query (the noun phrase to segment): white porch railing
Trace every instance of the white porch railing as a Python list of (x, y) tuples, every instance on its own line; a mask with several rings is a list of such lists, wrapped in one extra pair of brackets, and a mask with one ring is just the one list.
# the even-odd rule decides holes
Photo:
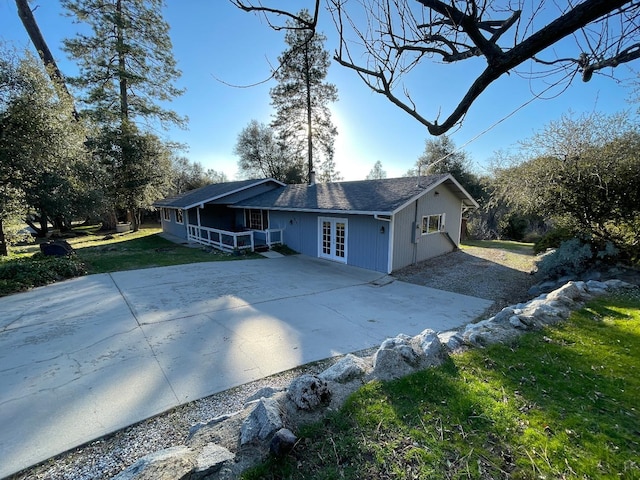
[(268, 229), (266, 230), (254, 230), (254, 241), (255, 245), (266, 245), (270, 247), (274, 245), (283, 243), (283, 229)]
[(233, 232), (196, 225), (188, 225), (188, 240), (212, 246), (224, 251), (247, 250), (254, 251), (254, 243), (252, 231), (240, 232)]
[(266, 245), (270, 247), (276, 244), (283, 243), (283, 229), (271, 229), (260, 231), (259, 230), (240, 232), (234, 232), (196, 225), (188, 225), (188, 240), (212, 246), (224, 251), (245, 250), (255, 251), (255, 245)]

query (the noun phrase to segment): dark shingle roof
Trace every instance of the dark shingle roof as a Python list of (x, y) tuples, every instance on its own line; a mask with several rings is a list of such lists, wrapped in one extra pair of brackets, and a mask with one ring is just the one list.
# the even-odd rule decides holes
[(236, 181), (212, 184), (193, 190), (184, 193), (180, 195), (165, 198), (154, 202), (154, 206), (159, 207), (179, 208), (184, 209), (221, 198), (256, 185), (271, 181), (276, 182), (274, 179), (252, 179), (248, 180)]
[(256, 208), (282, 210), (291, 210), (336, 212), (392, 214), (411, 201), (437, 185), (447, 182), (454, 192), (462, 199), (467, 201), (469, 205), (475, 204), (471, 198), (450, 175), (445, 174), (422, 176), (419, 180), (415, 177), (330, 183), (310, 185), (289, 185), (259, 195), (237, 203), (232, 206), (242, 208)]

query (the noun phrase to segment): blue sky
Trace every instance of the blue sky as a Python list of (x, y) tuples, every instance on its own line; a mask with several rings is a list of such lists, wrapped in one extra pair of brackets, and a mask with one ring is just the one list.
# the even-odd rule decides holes
[[(223, 0), (168, 0), (164, 18), (170, 25), (175, 57), (183, 74), (177, 85), (186, 88), (186, 93), (172, 103), (171, 108), (190, 118), (188, 130), (172, 130), (163, 135), (188, 145), (187, 157), (210, 168), (225, 172), (231, 180), (237, 177), (237, 161), (233, 149), (240, 131), (253, 119), (268, 123), (272, 112), (268, 93), (274, 82), (250, 88), (233, 88), (215, 80), (221, 79), (230, 84), (249, 85), (268, 78), (277, 57), (285, 48), (283, 32), (274, 32), (256, 16), (245, 13)], [(333, 119), (339, 130), (335, 157), (337, 168), (346, 180), (363, 179), (379, 159), (390, 177), (402, 175), (424, 150), (424, 142), (429, 136), (425, 128), (382, 96), (371, 92), (355, 74), (333, 62), (327, 80), (337, 85), (340, 99), (333, 107)], [(481, 172), (495, 151), (516, 148), (518, 143), (570, 110), (577, 114), (594, 110), (611, 113), (629, 109), (635, 112), (638, 106), (628, 103), (631, 91), (605, 75), (595, 75), (590, 83), (576, 82), (560, 96), (545, 100), (535, 100), (465, 147), (476, 169)], [(533, 84), (513, 74), (501, 78), (485, 92), (472, 107), (461, 128), (449, 134), (457, 146), (461, 146), (512, 113), (545, 87), (541, 82)], [(427, 65), (408, 84), (414, 99), (429, 119), (439, 112), (448, 113), (474, 78), (473, 65), (469, 62), (451, 66)], [(62, 39), (73, 35), (78, 27), (63, 15), (58, 1), (41, 0), (33, 3), (36, 19), (63, 72), (68, 75), (76, 74), (75, 67), (60, 49)], [(17, 14), (14, 0), (0, 0), (0, 39), (19, 47), (33, 49)], [(319, 28), (329, 37), (325, 47), (332, 53), (336, 48), (335, 37), (328, 14)], [(624, 65), (615, 72), (618, 78), (630, 78), (635, 74)], [(312, 3), (306, 0), (301, 6)]]

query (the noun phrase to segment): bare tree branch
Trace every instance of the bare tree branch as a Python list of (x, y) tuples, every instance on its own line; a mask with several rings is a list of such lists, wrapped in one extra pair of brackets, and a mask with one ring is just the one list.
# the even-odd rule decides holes
[[(529, 61), (553, 68), (529, 77), (562, 74), (563, 81), (570, 83), (577, 72), (581, 73), (583, 81), (588, 81), (594, 73), (606, 68), (613, 68), (640, 58), (640, 0), (579, 0), (565, 3), (557, 2), (530, 3), (519, 0), (359, 0), (356, 7), (347, 0), (325, 0), (326, 8), (333, 20), (339, 38), (334, 58), (337, 63), (354, 71), (370, 89), (383, 95), (426, 127), (433, 136), (445, 133), (461, 121), (477, 98), (497, 79)], [(453, 110), (443, 121), (426, 119), (406, 89), (401, 97), (395, 93), (395, 87), (418, 66), (428, 61), (459, 62), (474, 57), (483, 57), (487, 65), (477, 73)], [(254, 6), (247, 0), (230, 0), (244, 10), (292, 18), (297, 16), (285, 9), (264, 7), (261, 0)], [(544, 60), (539, 57), (551, 55), (550, 47), (572, 38), (577, 43), (576, 55)], [(551, 8), (558, 8), (556, 16), (540, 28), (535, 28), (543, 14), (548, 15)], [(315, 0), (316, 11), (312, 28), (317, 24), (320, 1)]]

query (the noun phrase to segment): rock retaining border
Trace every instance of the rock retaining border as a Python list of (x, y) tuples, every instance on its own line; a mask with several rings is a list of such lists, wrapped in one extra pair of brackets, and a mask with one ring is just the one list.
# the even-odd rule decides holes
[(601, 295), (618, 290), (639, 288), (632, 284), (618, 280), (596, 281), (569, 281), (549, 294), (542, 294), (527, 302), (507, 307), (491, 318), (467, 325), (459, 331), (435, 332), (429, 328), (414, 337), (402, 334), (384, 341), (374, 355), (363, 358), (349, 354), (318, 375), (303, 375), (293, 380), (287, 390), (263, 389), (252, 396), (242, 411), (192, 427), (184, 445), (173, 447), (145, 456), (116, 476), (113, 480), (227, 480), (237, 478), (244, 470), (261, 462), (269, 455), (286, 455), (297, 442), (294, 432), (303, 424), (319, 420), (330, 410), (340, 408), (349, 394), (370, 381), (396, 379), (423, 369), (442, 364), (450, 352), (467, 347), (481, 348), (487, 345), (512, 341), (521, 334), (566, 320), (573, 310), (581, 308), (585, 302)]

